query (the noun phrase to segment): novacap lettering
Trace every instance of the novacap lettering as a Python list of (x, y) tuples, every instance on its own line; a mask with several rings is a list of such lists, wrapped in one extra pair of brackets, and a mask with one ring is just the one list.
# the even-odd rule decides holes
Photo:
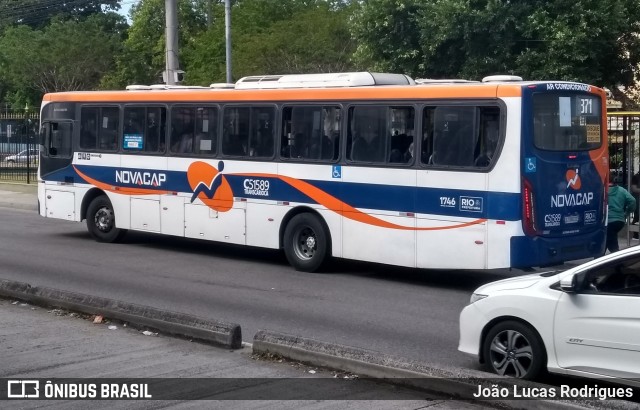
[(560, 207), (571, 206), (589, 205), (593, 200), (594, 196), (592, 192), (586, 193), (564, 194), (551, 196), (551, 207), (562, 208)]
[(166, 181), (166, 174), (162, 173), (143, 172), (135, 171), (116, 171), (116, 183), (133, 184), (160, 187), (162, 183)]

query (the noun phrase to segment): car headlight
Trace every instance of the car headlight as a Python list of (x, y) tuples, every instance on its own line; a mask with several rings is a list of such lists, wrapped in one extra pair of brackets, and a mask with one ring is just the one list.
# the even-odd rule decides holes
[(487, 297), (488, 295), (473, 293), (470, 298), (470, 302), (468, 303), (472, 304), (478, 301)]

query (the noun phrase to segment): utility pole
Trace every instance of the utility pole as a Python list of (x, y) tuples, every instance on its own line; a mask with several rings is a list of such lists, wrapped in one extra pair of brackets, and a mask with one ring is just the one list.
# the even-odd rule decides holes
[(231, 64), (231, 20), (231, 0), (225, 0), (225, 29), (226, 51), (226, 82), (231, 84), (232, 80), (231, 71), (232, 73)]
[(178, 62), (178, 38), (177, 15), (177, 0), (165, 0), (166, 28), (166, 58), (165, 83), (168, 85), (174, 85), (177, 79), (179, 63)]

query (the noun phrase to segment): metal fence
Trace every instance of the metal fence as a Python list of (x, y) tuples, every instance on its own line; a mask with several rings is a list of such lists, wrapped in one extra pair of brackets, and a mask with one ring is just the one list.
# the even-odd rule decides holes
[(0, 113), (0, 181), (32, 183), (36, 181), (39, 156), (38, 126), (39, 122), (38, 113), (25, 111), (5, 111)]

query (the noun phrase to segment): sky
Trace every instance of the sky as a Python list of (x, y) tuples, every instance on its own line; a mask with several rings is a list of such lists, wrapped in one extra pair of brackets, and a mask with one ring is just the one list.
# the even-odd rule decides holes
[(140, 0), (122, 0), (120, 4), (121, 4), (121, 9), (117, 12), (127, 18), (128, 22), (131, 23), (131, 21), (129, 15), (129, 11), (131, 7), (135, 4), (139, 3)]

